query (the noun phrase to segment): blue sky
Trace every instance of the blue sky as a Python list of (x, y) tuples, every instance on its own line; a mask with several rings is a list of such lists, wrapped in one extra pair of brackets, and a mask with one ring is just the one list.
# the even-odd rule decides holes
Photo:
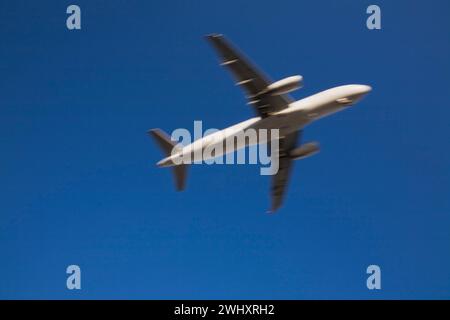
[[(382, 31), (369, 31), (365, 26), (367, 1), (226, 1), (75, 1), (82, 9), (82, 31), (68, 31), (65, 25), (67, 7), (72, 1), (4, 1), (0, 3), (0, 143), (1, 151), (0, 164), (0, 298), (76, 298), (198, 299), (224, 298), (305, 299), (450, 298), (450, 125), (450, 26), (448, 1), (376, 1), (382, 11)], [(318, 155), (296, 163), (284, 207), (275, 216), (264, 213), (269, 205), (269, 178), (261, 176), (256, 165), (191, 166), (187, 191), (175, 193), (170, 173), (153, 165), (163, 156), (145, 131), (158, 126), (169, 132), (180, 127), (192, 129), (194, 120), (203, 120), (206, 127), (223, 128), (254, 115), (202, 36), (214, 32), (224, 33), (274, 79), (301, 73), (305, 79), (305, 87), (293, 94), (298, 99), (334, 86), (352, 83), (370, 84), (374, 89), (358, 106), (312, 124), (304, 132), (304, 141), (318, 140), (323, 148)], [(369, 291), (366, 287), (366, 267), (372, 263), (382, 267), (382, 291)], [(66, 266), (77, 263), (82, 269), (82, 291), (66, 290)]]

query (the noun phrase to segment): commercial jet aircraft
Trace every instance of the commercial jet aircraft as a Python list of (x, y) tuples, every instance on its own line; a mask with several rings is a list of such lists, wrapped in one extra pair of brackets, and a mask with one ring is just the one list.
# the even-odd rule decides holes
[[(183, 147), (176, 147), (176, 143), (167, 135), (159, 129), (153, 129), (148, 132), (150, 133), (167, 156), (156, 164), (160, 167), (173, 167), (177, 190), (183, 190), (185, 185), (187, 161), (180, 164), (178, 160), (182, 157), (193, 155), (196, 151), (204, 149), (208, 145), (222, 143), (228, 137), (249, 128), (260, 129), (279, 129), (278, 153), (279, 167), (278, 172), (272, 176), (271, 197), (271, 206), (269, 212), (274, 212), (281, 206), (289, 177), (293, 160), (302, 159), (318, 152), (320, 148), (316, 142), (312, 142), (301, 145), (300, 140), (303, 128), (314, 121), (344, 109), (360, 101), (371, 89), (369, 85), (354, 84), (339, 86), (318, 93), (300, 100), (295, 101), (287, 94), (302, 87), (303, 77), (298, 75), (289, 77), (273, 82), (257, 68), (227, 40), (220, 34), (207, 35), (207, 40), (211, 43), (220, 57), (222, 66), (227, 67), (235, 79), (237, 84), (245, 90), (249, 105), (253, 106), (257, 116), (215, 133), (213, 133), (195, 141), (191, 144)], [(247, 145), (236, 145), (233, 152)], [(223, 154), (213, 154), (213, 157), (219, 157)]]

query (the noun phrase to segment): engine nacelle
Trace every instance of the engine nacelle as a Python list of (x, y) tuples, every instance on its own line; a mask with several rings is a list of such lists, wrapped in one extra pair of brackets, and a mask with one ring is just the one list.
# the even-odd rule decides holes
[(299, 75), (295, 75), (297, 76), (291, 76), (275, 82), (269, 85), (266, 89), (264, 93), (270, 94), (276, 96), (274, 95), (279, 95), (291, 92), (292, 91), (296, 90), (302, 87), (303, 83), (303, 77)]
[(320, 148), (317, 142), (312, 142), (304, 144), (303, 145), (291, 151), (289, 155), (293, 160), (297, 160), (306, 158), (315, 154), (319, 152)]

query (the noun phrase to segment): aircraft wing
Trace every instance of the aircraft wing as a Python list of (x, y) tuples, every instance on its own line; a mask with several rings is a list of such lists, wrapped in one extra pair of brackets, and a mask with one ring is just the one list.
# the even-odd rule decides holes
[(209, 41), (216, 50), (222, 60), (221, 64), (229, 69), (236, 81), (236, 85), (242, 86), (246, 92), (248, 101), (255, 109), (258, 115), (262, 117), (267, 117), (270, 113), (279, 111), (287, 108), (292, 99), (287, 94), (274, 96), (261, 93), (273, 82), (257, 68), (248, 61), (248, 59), (235, 48), (225, 39), (223, 35), (217, 34), (206, 36)]
[(293, 162), (289, 155), (290, 151), (295, 148), (297, 144), (297, 140), (301, 138), (302, 131), (298, 131), (287, 135), (279, 140), (279, 169), (277, 173), (272, 176), (271, 195), (271, 201), (272, 203), (269, 212), (275, 212), (281, 205), (283, 201), (291, 170)]

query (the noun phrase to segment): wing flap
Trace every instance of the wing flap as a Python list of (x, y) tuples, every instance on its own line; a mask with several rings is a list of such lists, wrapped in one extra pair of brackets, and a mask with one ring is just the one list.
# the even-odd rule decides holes
[(279, 169), (277, 173), (272, 176), (271, 195), (271, 206), (269, 212), (273, 213), (282, 205), (286, 191), (290, 176), (290, 173), (292, 169), (293, 161), (289, 155), (290, 151), (295, 148), (299, 139), (301, 135), (301, 130), (290, 134), (279, 140), (279, 148), (278, 152), (279, 162)]
[(254, 107), (259, 116), (264, 117), (268, 116), (270, 113), (280, 111), (287, 107), (293, 100), (287, 95), (281, 95), (273, 96), (269, 94), (264, 94), (265, 89), (273, 82), (267, 76), (254, 65), (237, 49), (220, 34), (207, 35), (207, 38), (217, 52), (221, 60), (221, 65), (226, 67), (231, 73), (234, 79), (236, 84), (244, 89), (250, 105)]

